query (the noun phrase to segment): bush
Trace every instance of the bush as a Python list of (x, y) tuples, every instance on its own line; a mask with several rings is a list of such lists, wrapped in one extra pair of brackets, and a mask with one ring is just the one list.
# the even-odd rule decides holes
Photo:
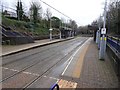
[(7, 18), (3, 16), (2, 17), (2, 24), (6, 26), (8, 26), (12, 28), (15, 28), (15, 30), (23, 32), (31, 32), (35, 35), (48, 35), (49, 34), (49, 30), (45, 28), (43, 28), (41, 24), (37, 23), (35, 24), (30, 22), (20, 21), (13, 19)]

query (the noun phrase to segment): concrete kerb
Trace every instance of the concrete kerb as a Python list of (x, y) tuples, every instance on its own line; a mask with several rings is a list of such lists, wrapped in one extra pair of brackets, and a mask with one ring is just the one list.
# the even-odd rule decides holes
[(10, 55), (22, 52), (28, 50), (40, 47), (45, 46), (52, 44), (61, 42), (69, 40), (74, 39), (73, 37), (71, 38), (69, 38), (61, 40), (50, 42), (48, 42), (34, 46), (26, 48), (19, 50), (13, 51), (9, 53), (7, 53), (0, 55), (0, 57), (4, 57)]

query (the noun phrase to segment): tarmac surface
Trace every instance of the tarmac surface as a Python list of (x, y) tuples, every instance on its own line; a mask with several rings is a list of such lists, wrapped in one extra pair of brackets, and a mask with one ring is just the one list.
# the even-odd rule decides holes
[[(57, 43), (50, 43), (44, 46), (43, 44), (47, 43), (50, 41), (48, 40), (31, 44), (27, 45), (23, 45), (23, 49), (28, 48), (28, 46), (37, 46), (36, 48), (33, 48), (27, 49), (21, 52), (11, 54), (6, 56), (5, 53), (7, 54), (11, 52), (17, 52), (17, 48), (12, 49), (8, 48), (7, 49), (3, 48), (4, 54), (2, 61), (2, 76), (3, 76), (1, 81), (3, 88), (49, 88), (55, 84), (56, 83), (58, 84), (60, 88), (118, 88), (118, 79), (115, 73), (112, 65), (108, 55), (106, 53), (105, 60), (106, 61), (102, 61), (98, 59), (98, 53), (99, 51), (96, 44), (93, 40), (93, 38), (85, 37), (78, 37), (76, 38), (60, 42), (54, 41)], [(38, 47), (38, 46), (42, 44), (42, 46)], [(18, 46), (21, 47), (22, 50), (22, 46)]]

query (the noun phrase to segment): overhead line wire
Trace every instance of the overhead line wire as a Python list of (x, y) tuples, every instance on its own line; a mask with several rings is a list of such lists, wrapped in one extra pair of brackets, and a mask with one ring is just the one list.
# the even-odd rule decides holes
[(41, 0), (40, 1), (53, 9), (58, 12), (72, 20), (71, 18), (60, 11), (50, 5), (45, 2)]

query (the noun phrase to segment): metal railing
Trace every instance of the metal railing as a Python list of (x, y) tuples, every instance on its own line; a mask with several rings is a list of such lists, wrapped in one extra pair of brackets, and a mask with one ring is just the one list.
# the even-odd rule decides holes
[(107, 36), (107, 44), (118, 57), (120, 60), (120, 38), (118, 38), (111, 36)]
[(109, 56), (109, 57), (111, 60), (113, 64), (114, 69), (117, 75), (118, 77), (119, 75), (118, 79), (120, 80), (120, 38), (118, 38), (111, 36), (107, 36), (107, 53)]

